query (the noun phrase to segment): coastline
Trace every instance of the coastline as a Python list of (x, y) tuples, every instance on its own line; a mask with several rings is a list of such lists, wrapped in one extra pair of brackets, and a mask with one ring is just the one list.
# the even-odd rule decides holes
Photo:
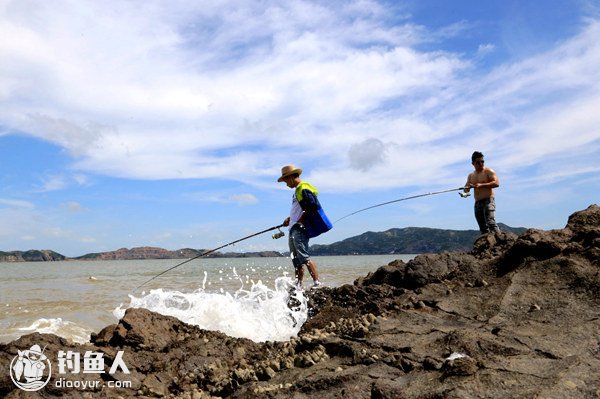
[[(600, 348), (597, 335), (600, 325), (597, 310), (600, 291), (600, 228), (600, 207), (594, 205), (572, 215), (564, 229), (545, 231), (531, 229), (518, 237), (508, 233), (484, 236), (477, 240), (471, 251), (420, 255), (407, 263), (395, 261), (355, 281), (353, 285), (307, 291), (311, 317), (302, 327), (297, 337), (283, 342), (256, 342), (202, 329), (144, 309), (128, 309), (120, 321), (94, 334), (90, 343), (79, 346), (54, 335), (34, 333), (0, 346), (0, 369), (7, 370), (18, 351), (40, 344), (53, 359), (60, 350), (78, 352), (93, 351), (106, 354), (105, 374), (66, 375), (62, 380), (77, 379), (90, 382), (93, 389), (60, 386), (55, 376), (49, 379), (50, 384), (30, 397), (136, 397), (208, 398), (212, 397), (259, 398), (320, 397), (387, 398), (458, 397), (469, 395), (488, 398), (526, 396), (557, 397), (593, 397), (600, 392)], [(11, 399), (22, 396), (8, 376), (0, 376), (0, 393)], [(109, 373), (111, 366), (118, 362), (120, 350), (130, 373)], [(128, 387), (110, 387), (108, 381), (129, 381)]]

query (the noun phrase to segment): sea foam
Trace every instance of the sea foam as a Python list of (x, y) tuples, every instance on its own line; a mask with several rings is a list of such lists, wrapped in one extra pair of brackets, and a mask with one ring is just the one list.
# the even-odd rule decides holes
[(273, 341), (284, 341), (296, 336), (308, 315), (307, 299), (302, 292), (294, 290), (292, 280), (288, 277), (280, 277), (275, 280), (273, 290), (259, 281), (253, 284), (249, 290), (239, 289), (232, 294), (227, 292), (209, 293), (202, 289), (187, 293), (164, 289), (153, 289), (148, 294), (143, 293), (140, 297), (129, 295), (130, 303), (126, 307), (122, 304), (113, 311), (113, 315), (119, 319), (123, 317), (127, 308), (144, 308), (165, 315), (173, 316), (186, 323), (198, 326), (206, 330), (219, 331), (234, 337), (251, 339), (256, 342)]
[(91, 330), (82, 327), (72, 322), (58, 318), (41, 318), (36, 320), (30, 325), (26, 327), (16, 328), (19, 332), (18, 336), (34, 332), (45, 334), (54, 334), (71, 340), (78, 343), (85, 343), (89, 341)]

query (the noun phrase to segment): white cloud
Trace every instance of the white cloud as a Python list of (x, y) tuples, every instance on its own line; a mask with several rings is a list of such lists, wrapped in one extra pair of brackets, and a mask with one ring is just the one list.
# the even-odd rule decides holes
[[(307, 2), (275, 3), (264, 9), (238, 2), (225, 2), (202, 9), (182, 3), (165, 8), (159, 3), (141, 7), (120, 3), (110, 6), (81, 2), (50, 7), (40, 4), (33, 12), (23, 3), (9, 2), (0, 28), (7, 36), (18, 39), (0, 46), (6, 79), (14, 83), (4, 97), (11, 106), (2, 111), (2, 117), (15, 129), (20, 129), (61, 145), (80, 158), (79, 167), (113, 175), (142, 178), (223, 177), (216, 165), (231, 161), (230, 157), (211, 154), (234, 147), (257, 145), (279, 148), (289, 145), (301, 146), (307, 137), (317, 137), (316, 125), (332, 126), (378, 107), (383, 100), (434, 87), (447, 79), (461, 64), (456, 58), (441, 54), (421, 54), (405, 46), (412, 30), (423, 32), (411, 25), (386, 27), (379, 23), (384, 10), (369, 1), (373, 11), (363, 17), (357, 12), (364, 11), (367, 3), (357, 2), (338, 9)], [(287, 126), (286, 130), (277, 129), (270, 134), (241, 128), (248, 119), (272, 126)], [(253, 161), (248, 166), (255, 170), (264, 168)], [(15, 98), (23, 96), (25, 101), (14, 102)]]
[(480, 44), (477, 51), (478, 55), (483, 56), (488, 54), (494, 51), (496, 47), (496, 46), (490, 43), (485, 43), (487, 44)]
[(79, 203), (75, 201), (66, 201), (68, 202), (61, 203), (60, 206), (64, 209), (71, 213), (76, 213), (80, 212), (84, 210), (83, 206)]
[(54, 191), (63, 190), (73, 185), (74, 184), (80, 186), (85, 186), (90, 184), (89, 180), (86, 175), (78, 174), (73, 175), (69, 174), (59, 174), (43, 177), (41, 185), (35, 192), (50, 192)]
[(249, 193), (229, 194), (217, 193), (199, 192), (194, 193), (189, 193), (184, 195), (185, 198), (191, 200), (201, 202), (224, 203), (222, 204), (232, 203), (240, 205), (253, 205), (258, 203), (258, 198), (254, 195)]
[[(446, 52), (417, 50), (417, 43), (441, 41), (470, 27), (463, 20), (434, 32), (411, 22), (408, 16), (390, 25), (387, 7), (372, 1), (328, 3), (303, 1), (265, 2), (222, 1), (203, 5), (187, 2), (66, 2), (56, 3), (11, 1), (3, 3), (0, 36), (12, 38), (0, 42), (0, 124), (51, 141), (68, 150), (76, 160), (74, 167), (82, 171), (138, 179), (209, 178), (241, 179), (235, 170), (248, 170), (244, 183), (258, 185), (269, 184), (290, 158), (307, 169), (307, 176), (332, 191), (372, 189), (424, 184), (443, 184), (469, 167), (468, 157), (474, 148), (492, 151), (507, 170), (525, 159), (534, 164), (553, 154), (579, 151), (582, 147), (598, 147), (600, 94), (600, 21), (590, 21), (580, 34), (546, 53), (483, 74), (462, 55)], [(62, 189), (73, 179), (56, 176), (45, 181), (44, 191)], [(251, 194), (214, 199), (252, 205), (257, 200)], [(493, 42), (480, 45), (479, 55), (494, 50)]]
[(12, 199), (0, 198), (0, 207), (12, 208), (14, 209), (31, 210), (35, 209), (35, 205), (32, 202), (21, 200)]
[(385, 163), (387, 147), (381, 140), (374, 138), (369, 138), (359, 143), (351, 145), (348, 154), (350, 165), (353, 169), (359, 170), (364, 172), (372, 169), (375, 165)]
[(258, 203), (258, 199), (254, 195), (246, 193), (247, 194), (232, 195), (229, 199), (230, 201), (238, 204), (239, 205), (252, 205)]
[(39, 191), (43, 192), (47, 192), (61, 190), (67, 187), (68, 184), (66, 178), (63, 176), (51, 176), (44, 179), (42, 186)]

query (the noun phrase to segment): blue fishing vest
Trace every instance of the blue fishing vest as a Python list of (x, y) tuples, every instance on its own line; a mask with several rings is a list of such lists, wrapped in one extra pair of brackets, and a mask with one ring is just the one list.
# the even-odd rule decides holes
[(311, 238), (316, 237), (330, 230), (333, 226), (332, 224), (326, 215), (320, 203), (317, 198), (318, 194), (317, 189), (307, 182), (302, 181), (296, 188), (295, 195), (301, 207), (305, 211), (304, 218), (304, 223), (308, 237)]

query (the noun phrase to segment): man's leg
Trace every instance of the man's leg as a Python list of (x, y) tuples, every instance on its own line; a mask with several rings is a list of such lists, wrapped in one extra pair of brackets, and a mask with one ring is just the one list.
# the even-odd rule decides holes
[(487, 228), (492, 232), (500, 232), (500, 230), (496, 223), (495, 218), (495, 201), (493, 197), (491, 197), (488, 204), (487, 205), (484, 209), (484, 216), (486, 223)]
[(301, 265), (295, 266), (297, 265), (294, 266), (296, 281), (299, 286), (303, 285), (302, 284), (303, 279), (304, 271), (303, 265)]
[(310, 258), (308, 251), (308, 245), (309, 239), (306, 233), (306, 229), (302, 227), (297, 228), (295, 227), (293, 228), (294, 234), (294, 242), (296, 258), (298, 262), (301, 266), (297, 268), (298, 272), (297, 276), (300, 283), (303, 275), (303, 269), (302, 265), (306, 265), (309, 272), (315, 282), (319, 281), (318, 280), (318, 273), (316, 268), (316, 264)]
[(485, 210), (485, 205), (484, 200), (479, 200), (481, 201), (476, 201), (474, 207), (474, 211), (475, 217), (479, 227), (481, 235), (482, 234), (486, 234), (488, 231), (487, 223), (486, 222), (484, 208)]
[(319, 279), (316, 264), (313, 260), (308, 260), (308, 261), (306, 264), (308, 270), (311, 276), (315, 282), (319, 281)]
[(294, 268), (294, 272), (296, 280), (296, 284), (299, 288), (302, 287), (303, 274), (304, 274), (303, 266), (303, 262), (301, 256), (298, 252), (298, 235), (296, 227), (292, 227), (289, 233), (288, 242), (293, 264)]

